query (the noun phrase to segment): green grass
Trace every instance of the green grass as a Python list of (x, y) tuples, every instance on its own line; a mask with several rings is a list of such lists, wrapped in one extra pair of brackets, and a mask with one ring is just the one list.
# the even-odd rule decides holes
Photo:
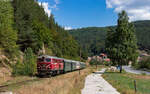
[(136, 75), (123, 72), (122, 74), (115, 72), (117, 73), (113, 72), (106, 72), (103, 76), (107, 81), (113, 85), (113, 87), (114, 87), (122, 94), (135, 94), (134, 89), (134, 80), (136, 80), (137, 86), (137, 94), (150, 94), (150, 76), (142, 75)]

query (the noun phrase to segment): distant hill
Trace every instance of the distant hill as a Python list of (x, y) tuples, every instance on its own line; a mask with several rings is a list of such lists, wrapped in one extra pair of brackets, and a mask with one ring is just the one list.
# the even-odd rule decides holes
[(136, 33), (138, 41), (138, 43), (140, 46), (141, 47), (146, 49), (150, 49), (150, 21), (148, 20), (146, 21), (138, 21), (134, 22), (135, 27), (136, 29)]
[[(83, 54), (88, 55), (95, 55), (99, 54), (99, 53), (104, 51), (105, 43), (106, 32), (108, 29), (108, 27), (86, 27), (88, 28), (74, 29), (69, 31), (79, 43), (81, 45)], [(139, 48), (141, 49), (145, 49), (145, 50), (149, 49), (150, 51), (150, 20), (146, 20), (144, 21), (139, 21), (133, 22), (136, 29), (136, 33), (138, 41)], [(115, 26), (111, 26), (114, 28), (115, 30)]]

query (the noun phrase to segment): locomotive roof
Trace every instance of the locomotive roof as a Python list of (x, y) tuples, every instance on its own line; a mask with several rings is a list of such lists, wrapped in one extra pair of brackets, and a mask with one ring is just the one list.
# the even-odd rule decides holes
[(47, 58), (52, 58), (59, 59), (63, 59), (64, 61), (77, 63), (82, 63), (79, 61), (70, 60), (68, 59), (60, 58), (53, 56), (46, 55), (42, 55), (37, 58), (40, 58), (44, 57)]
[(53, 56), (46, 55), (42, 55), (37, 58), (40, 58), (44, 57), (47, 58), (53, 58), (58, 59), (62, 59), (64, 58), (60, 58)]

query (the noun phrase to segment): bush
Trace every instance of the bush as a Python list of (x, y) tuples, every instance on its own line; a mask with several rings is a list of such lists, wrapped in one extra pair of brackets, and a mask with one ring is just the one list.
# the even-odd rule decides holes
[(13, 69), (12, 74), (15, 75), (24, 75), (24, 64), (22, 63), (18, 60), (16, 64), (14, 66), (13, 64)]
[(95, 59), (92, 59), (89, 64), (92, 65), (102, 65), (103, 63), (102, 62)]
[(27, 48), (25, 51), (23, 62), (22, 64), (19, 60), (13, 67), (13, 74), (16, 75), (28, 75), (32, 76), (35, 75), (36, 71), (36, 59), (31, 48)]
[(145, 68), (150, 69), (150, 57), (146, 56), (147, 57), (143, 57), (143, 59), (138, 63), (137, 63), (136, 67), (139, 68)]
[(111, 66), (112, 64), (112, 62), (110, 61), (103, 61), (103, 64), (106, 66)]

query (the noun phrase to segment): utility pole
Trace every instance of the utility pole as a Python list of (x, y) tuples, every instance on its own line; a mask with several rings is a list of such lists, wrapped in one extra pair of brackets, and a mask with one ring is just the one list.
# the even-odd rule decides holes
[(134, 80), (134, 84), (135, 94), (137, 93), (137, 91), (136, 80)]
[[(80, 62), (81, 62), (81, 47), (80, 47)], [(80, 75), (80, 69), (81, 67), (79, 68), (79, 75)], [(81, 65), (80, 65), (81, 66)]]
[[(79, 43), (80, 47), (80, 61), (81, 63), (81, 43)], [(80, 76), (80, 71), (81, 65), (80, 63), (79, 73)], [(81, 33), (79, 33), (80, 38), (81, 37)], [(81, 41), (81, 40), (80, 39), (80, 41)]]
[(98, 65), (97, 58), (97, 54), (96, 56), (96, 71), (97, 69)]

